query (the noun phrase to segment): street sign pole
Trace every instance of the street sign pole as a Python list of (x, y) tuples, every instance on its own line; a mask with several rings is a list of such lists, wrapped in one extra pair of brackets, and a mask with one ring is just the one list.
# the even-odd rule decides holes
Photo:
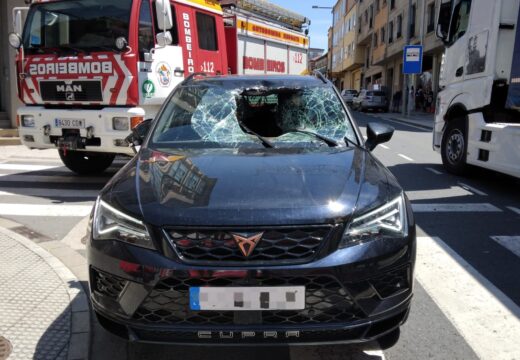
[[(403, 81), (402, 100), (403, 98), (402, 107), (402, 115), (405, 116), (409, 115), (408, 111), (409, 91), (409, 79), (408, 75), (404, 72), (404, 58), (403, 60)], [(410, 45), (411, 31), (410, 25), (411, 23), (412, 0), (408, 0), (408, 18), (406, 32), (406, 45)]]

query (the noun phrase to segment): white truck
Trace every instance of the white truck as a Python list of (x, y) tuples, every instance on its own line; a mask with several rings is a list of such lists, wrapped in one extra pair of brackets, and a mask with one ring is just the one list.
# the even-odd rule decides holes
[(438, 93), (433, 140), (434, 149), (441, 152), (443, 164), (450, 173), (464, 174), (470, 165), (486, 168), (520, 178), (520, 23), (519, 16), (520, 0), (441, 0), (437, 26), (437, 35), (444, 43), (446, 48), (441, 69), (440, 82), (441, 91)]

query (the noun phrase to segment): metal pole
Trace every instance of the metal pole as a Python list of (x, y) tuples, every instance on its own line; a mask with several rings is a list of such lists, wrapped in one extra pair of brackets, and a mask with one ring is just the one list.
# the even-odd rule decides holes
[[(402, 116), (410, 116), (408, 109), (409, 109), (408, 103), (410, 99), (409, 93), (410, 89), (409, 79), (409, 75), (403, 73), (403, 97)], [(411, 33), (411, 29), (410, 25), (411, 25), (412, 0), (408, 0), (408, 18), (406, 32), (406, 45), (410, 45)], [(404, 62), (404, 57), (403, 60)]]

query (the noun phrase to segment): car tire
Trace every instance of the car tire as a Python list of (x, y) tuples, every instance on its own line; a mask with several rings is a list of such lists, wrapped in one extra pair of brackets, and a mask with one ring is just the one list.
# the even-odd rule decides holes
[(115, 154), (94, 153), (75, 151), (67, 151), (59, 150), (60, 157), (65, 166), (72, 171), (80, 175), (100, 174), (106, 170), (114, 162)]
[(442, 161), (444, 166), (448, 172), (458, 175), (462, 175), (466, 174), (468, 170), (468, 166), (466, 162), (467, 154), (467, 133), (466, 118), (456, 118), (449, 121), (444, 132), (441, 145), (441, 149)]
[(396, 328), (390, 332), (378, 338), (377, 341), (381, 350), (386, 350), (396, 345), (399, 340), (400, 336), (400, 328)]

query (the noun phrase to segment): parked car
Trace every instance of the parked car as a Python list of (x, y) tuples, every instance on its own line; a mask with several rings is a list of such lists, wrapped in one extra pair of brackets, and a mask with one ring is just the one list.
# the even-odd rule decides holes
[(353, 108), (360, 111), (377, 110), (381, 110), (385, 112), (389, 112), (389, 102), (386, 94), (384, 91), (370, 90), (362, 90), (357, 97), (353, 99)]
[(352, 105), (353, 99), (358, 95), (358, 91), (356, 90), (350, 89), (346, 89), (341, 92), (341, 94), (343, 99), (346, 104), (351, 105)]
[(156, 343), (237, 345), (268, 344), (343, 343), (398, 339), (400, 326), (407, 320), (411, 302), (416, 243), (415, 225), (410, 203), (396, 179), (371, 153), (377, 144), (389, 141), (394, 129), (384, 124), (368, 124), (366, 143), (332, 84), (322, 77), (302, 76), (243, 76), (199, 77), (189, 77), (172, 92), (153, 122), (149, 120), (137, 126), (130, 142), (141, 146), (137, 155), (111, 179), (98, 196), (90, 223), (91, 233), (87, 246), (92, 304), (100, 323), (108, 330), (126, 339)]

